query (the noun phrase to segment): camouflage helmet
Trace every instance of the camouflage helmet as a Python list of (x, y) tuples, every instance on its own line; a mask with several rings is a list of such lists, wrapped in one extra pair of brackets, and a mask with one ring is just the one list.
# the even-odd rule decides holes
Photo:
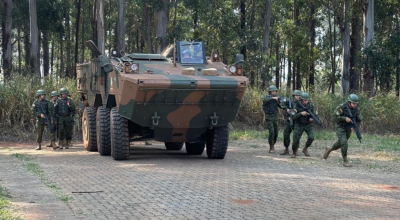
[(52, 91), (51, 94), (52, 98), (54, 96), (59, 96), (59, 93), (56, 91)]
[(42, 89), (38, 90), (37, 89), (36, 96), (37, 97), (39, 97), (41, 95), (46, 95), (45, 91)]
[(355, 94), (350, 94), (347, 101), (353, 103), (359, 103), (359, 97)]
[(65, 88), (61, 88), (60, 91), (61, 94), (68, 94), (68, 90)]
[(302, 92), (300, 90), (296, 90), (293, 92), (293, 96), (301, 96)]
[(269, 88), (269, 92), (275, 91), (279, 91), (278, 90), (275, 85), (271, 85)]
[(310, 100), (310, 97), (308, 93), (304, 92), (302, 92), (301, 95), (301, 100)]

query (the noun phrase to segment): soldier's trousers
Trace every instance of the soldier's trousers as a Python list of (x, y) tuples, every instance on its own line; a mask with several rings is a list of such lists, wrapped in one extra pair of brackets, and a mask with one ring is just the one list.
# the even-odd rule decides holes
[(347, 156), (348, 144), (348, 140), (350, 137), (352, 132), (350, 131), (352, 130), (347, 130), (346, 128), (338, 127), (336, 129), (336, 134), (338, 138), (338, 140), (332, 147), (333, 150), (337, 150), (337, 149), (341, 148), (341, 153), (343, 157)]
[(290, 120), (286, 119), (285, 118), (284, 129), (283, 136), (284, 140), (284, 144), (285, 148), (288, 148), (290, 145), (290, 136), (292, 132), (295, 129), (291, 126), (290, 125)]
[(306, 132), (308, 137), (305, 146), (307, 147), (311, 146), (312, 142), (313, 142), (314, 138), (313, 124), (309, 123), (311, 124), (296, 124), (294, 129), (293, 136), (293, 140), (292, 149), (295, 151), (299, 148), (300, 140), (303, 133), (304, 132)]
[(50, 141), (56, 141), (56, 127), (54, 119), (51, 124), (51, 128), (53, 129), (50, 129), (50, 135), (49, 133), (50, 137)]
[(47, 127), (47, 131), (51, 137), (51, 131), (52, 126), (51, 125), (38, 122), (37, 122), (36, 126), (37, 136), (37, 143), (41, 143), (42, 142), (42, 138), (45, 127)]
[(269, 133), (268, 139), (269, 145), (273, 145), (276, 143), (278, 135), (278, 115), (276, 114), (267, 114), (266, 117), (266, 126), (269, 132)]
[(67, 141), (72, 139), (72, 129), (73, 125), (71, 116), (59, 116), (57, 119), (58, 132), (59, 140), (67, 140)]

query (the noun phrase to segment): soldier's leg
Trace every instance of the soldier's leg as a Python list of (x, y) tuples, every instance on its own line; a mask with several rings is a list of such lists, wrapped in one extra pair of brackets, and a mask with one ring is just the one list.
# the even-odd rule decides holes
[(36, 127), (37, 131), (37, 138), (38, 148), (37, 146), (36, 150), (41, 150), (41, 146), (43, 133), (45, 125), (40, 123), (37, 123)]
[(310, 156), (309, 151), (308, 153), (308, 148), (310, 147), (314, 140), (314, 133), (313, 126), (314, 125), (310, 124), (305, 127), (305, 131), (307, 135), (307, 137), (308, 137), (305, 145), (302, 151), (305, 155), (306, 156)]
[(298, 125), (295, 126), (293, 133), (293, 142), (292, 147), (293, 153), (291, 157), (294, 158), (296, 158), (297, 154), (297, 151), (299, 147), (301, 137), (304, 130), (303, 131), (303, 126), (298, 124)]
[(72, 118), (70, 117), (65, 117), (65, 126), (66, 142), (67, 140), (66, 147), (64, 148), (68, 149), (70, 145), (70, 143), (72, 139), (72, 131), (73, 127)]
[(266, 120), (266, 126), (269, 132), (268, 140), (270, 147), (269, 153), (270, 151), (270, 153), (274, 153), (274, 137), (275, 135), (274, 124), (273, 120)]
[(329, 156), (330, 152), (341, 148), (345, 145), (347, 145), (346, 130), (346, 129), (338, 127), (337, 129), (336, 127), (336, 134), (338, 138), (338, 139), (333, 145), (330, 149), (328, 146), (325, 150), (324, 157), (322, 158), (327, 159)]
[(65, 124), (64, 117), (59, 117), (58, 120), (58, 130), (59, 142), (59, 146), (61, 150), (63, 148), (65, 144), (64, 142), (66, 141), (65, 138), (66, 140), (65, 133)]
[(290, 122), (289, 120), (285, 120), (285, 125), (283, 135), (283, 137), (284, 141), (283, 139), (285, 150), (280, 154), (283, 155), (289, 154), (289, 150), (288, 150), (290, 143), (290, 135), (292, 131), (292, 127), (290, 126)]
[(350, 137), (352, 132), (350, 131), (352, 130), (346, 130), (346, 131), (341, 134), (343, 135), (341, 135), (343, 140), (341, 141), (346, 142), (342, 145), (341, 150), (342, 157), (347, 157), (348, 144), (348, 140)]
[(277, 119), (273, 121), (274, 131), (274, 142), (273, 142), (275, 146), (278, 136), (279, 132), (278, 121), (278, 117)]

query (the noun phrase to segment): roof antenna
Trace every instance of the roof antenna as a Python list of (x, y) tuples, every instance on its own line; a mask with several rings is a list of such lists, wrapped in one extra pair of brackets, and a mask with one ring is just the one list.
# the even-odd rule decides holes
[(174, 45), (173, 60), (173, 64), (175, 68), (176, 66), (176, 42), (174, 37)]

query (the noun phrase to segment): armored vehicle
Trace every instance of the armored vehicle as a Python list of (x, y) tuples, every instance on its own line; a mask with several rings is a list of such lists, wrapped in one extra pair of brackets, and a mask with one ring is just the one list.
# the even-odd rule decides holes
[(103, 55), (92, 41), (87, 41), (87, 45), (96, 56), (91, 62), (77, 65), (77, 87), (84, 109), (82, 117), (82, 129), (85, 148), (89, 151), (97, 151), (102, 155), (110, 155), (116, 160), (123, 160), (129, 158), (130, 142), (134, 141), (153, 140), (164, 142), (167, 150), (181, 150), (184, 144), (188, 155), (201, 155), (206, 147), (208, 158), (217, 159), (224, 159), (227, 150), (229, 134), (228, 123), (234, 120), (237, 115), (240, 103), (248, 85), (248, 79), (242, 75), (243, 55), (236, 55), (234, 64), (226, 65), (221, 62), (218, 50), (213, 50), (210, 57), (205, 57), (205, 47), (203, 42), (189, 42), (179, 41), (168, 47), (160, 54), (152, 54), (136, 53), (126, 54), (122, 51), (112, 51), (110, 56)]

